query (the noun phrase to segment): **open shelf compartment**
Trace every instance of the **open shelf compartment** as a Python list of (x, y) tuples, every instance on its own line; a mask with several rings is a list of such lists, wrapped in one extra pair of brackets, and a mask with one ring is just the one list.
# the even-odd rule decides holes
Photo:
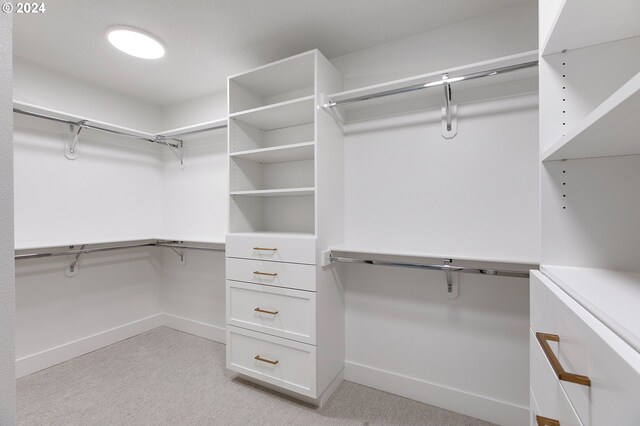
[(560, 4), (555, 15), (551, 19), (546, 39), (542, 41), (542, 55), (546, 55), (579, 48), (596, 45), (640, 35), (640, 3), (636, 0), (618, 0), (611, 2), (596, 0), (554, 0)]
[(314, 94), (315, 67), (316, 51), (314, 50), (285, 59), (229, 78), (229, 113), (233, 114), (242, 111), (263, 107), (306, 96), (310, 96)]
[(640, 120), (638, 120), (638, 111), (640, 111), (640, 73), (638, 73), (594, 110), (584, 118), (564, 136), (542, 154), (543, 161), (585, 158), (609, 156), (640, 154)]

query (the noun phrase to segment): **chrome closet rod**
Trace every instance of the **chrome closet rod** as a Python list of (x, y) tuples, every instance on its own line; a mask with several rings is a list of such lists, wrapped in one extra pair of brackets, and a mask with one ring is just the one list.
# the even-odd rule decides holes
[[(157, 139), (152, 139), (141, 136), (115, 130), (105, 128), (91, 124), (85, 120), (77, 121), (73, 121), (44, 114), (26, 111), (18, 108), (13, 108), (13, 112), (29, 116), (58, 122), (93, 130), (105, 132), (153, 143), (163, 144), (167, 144), (167, 142), (161, 141)], [(179, 148), (178, 144), (169, 143), (168, 144), (174, 148)]]
[(334, 101), (329, 98), (329, 103), (324, 106), (330, 108), (347, 104), (399, 94), (430, 88), (461, 81), (465, 81), (480, 78), (511, 72), (536, 66), (538, 66), (538, 60), (525, 63), (502, 67), (489, 70), (472, 73), (464, 75), (435, 80), (427, 83), (423, 83), (375, 93)]
[[(84, 249), (71, 249), (63, 251), (39, 253), (34, 253), (15, 255), (15, 260), (22, 260), (40, 258), (62, 256), (93, 253), (132, 248), (151, 246), (155, 246), (157, 244), (153, 243), (146, 243), (122, 245), (98, 248)], [(82, 244), (77, 244), (78, 246), (82, 246)]]
[(331, 261), (339, 262), (367, 264), (383, 266), (387, 266), (408, 268), (421, 269), (456, 272), (476, 274), (495, 276), (501, 276), (521, 278), (529, 278), (529, 272), (486, 268), (477, 268), (449, 265), (437, 265), (413, 263), (389, 261), (377, 260), (373, 260), (335, 256), (330, 256)]
[[(14, 258), (16, 260), (24, 260), (40, 258), (86, 254), (124, 249), (144, 247), (164, 247), (211, 251), (221, 252), (225, 249), (215, 248), (210, 248), (198, 246), (192, 246), (171, 242), (165, 243), (158, 241), (157, 242), (153, 242), (134, 244), (129, 244), (95, 248), (75, 249), (70, 249), (61, 251), (38, 253), (16, 254)], [(82, 246), (84, 244), (74, 244), (78, 246)]]

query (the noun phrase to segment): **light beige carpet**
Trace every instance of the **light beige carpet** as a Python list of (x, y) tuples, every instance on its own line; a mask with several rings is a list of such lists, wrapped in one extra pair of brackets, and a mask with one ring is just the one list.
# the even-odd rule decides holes
[(350, 382), (344, 382), (324, 408), (318, 409), (246, 382), (225, 369), (225, 345), (162, 327), (17, 380), (18, 404), (17, 414), (19, 425), (260, 425), (437, 425), (447, 426), (470, 425), (489, 425), (482, 421)]

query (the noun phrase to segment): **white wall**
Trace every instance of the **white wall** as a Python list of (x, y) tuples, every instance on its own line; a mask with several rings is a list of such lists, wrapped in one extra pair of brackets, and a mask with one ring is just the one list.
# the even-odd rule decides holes
[[(508, 258), (536, 262), (539, 258), (539, 178), (537, 145), (538, 129), (537, 95), (532, 94), (459, 106), (458, 136), (448, 141), (441, 137), (440, 110), (424, 111), (351, 124), (345, 128), (345, 211), (346, 245), (429, 252), (446, 257)], [(528, 416), (528, 281), (523, 279), (479, 277), (461, 274), (459, 298), (447, 299), (444, 295), (444, 278), (441, 273), (357, 265), (344, 265), (346, 288), (346, 379), (365, 384), (501, 424), (525, 424)], [(534, 2), (513, 9), (334, 59), (334, 63), (344, 74), (347, 89), (531, 50), (537, 48), (537, 8)]]
[(350, 89), (458, 66), (537, 49), (537, 1), (532, 1), (499, 12), (384, 44), (357, 52), (330, 59), (345, 79), (344, 90)]
[[(163, 226), (163, 148), (157, 145), (85, 130), (81, 133), (77, 159), (72, 161), (64, 157), (64, 137), (68, 132), (67, 126), (15, 114), (15, 219), (17, 247), (61, 245), (156, 238)], [(64, 273), (66, 258), (17, 261), (16, 355), (18, 375), (22, 375), (90, 351), (162, 324), (159, 288), (162, 275), (162, 255), (160, 249), (145, 248), (81, 256), (78, 275), (69, 279)], [(145, 130), (157, 131), (160, 126), (161, 109), (17, 60), (14, 79), (16, 99)]]
[(159, 248), (137, 248), (81, 256), (77, 275), (69, 279), (64, 272), (68, 259), (58, 258), (16, 261), (16, 368), (19, 377), (72, 358), (156, 327), (162, 324), (159, 288), (162, 277), (162, 254)]
[(15, 285), (13, 251), (14, 240), (13, 235), (14, 226), (13, 221), (13, 156), (11, 100), (12, 96), (12, 15), (1, 13), (0, 18), (0, 425), (15, 425), (15, 371), (14, 356), (15, 334), (14, 328), (15, 320)]
[(152, 133), (160, 131), (162, 126), (162, 111), (161, 107), (139, 100), (128, 95), (73, 78), (63, 73), (53, 70), (47, 69), (17, 57), (14, 61), (14, 99), (23, 102), (39, 105), (77, 115)]
[(197, 98), (173, 104), (167, 105), (162, 108), (163, 114), (163, 130), (171, 129), (214, 120), (226, 117), (227, 113), (227, 96), (226, 91), (211, 93)]
[[(164, 216), (162, 238), (198, 241), (224, 241), (228, 222), (228, 174), (226, 130), (217, 130), (195, 138), (185, 140), (185, 169), (180, 169), (169, 153), (165, 155), (163, 178), (164, 198), (163, 212)], [(161, 288), (161, 300), (167, 323), (171, 327), (221, 342), (225, 342), (225, 253), (186, 250), (186, 264), (181, 264), (177, 255), (169, 249), (163, 252), (163, 274)], [(215, 115), (196, 119), (202, 121), (213, 120)], [(226, 111), (226, 96), (223, 107)], [(185, 105), (189, 110), (193, 105)]]

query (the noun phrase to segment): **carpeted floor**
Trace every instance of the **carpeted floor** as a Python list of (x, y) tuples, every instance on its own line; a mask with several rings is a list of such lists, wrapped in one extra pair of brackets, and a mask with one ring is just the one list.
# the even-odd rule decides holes
[(166, 328), (162, 327), (17, 380), (19, 425), (260, 425), (441, 425), (445, 426), (470, 425), (489, 425), (482, 421), (360, 385), (345, 381), (326, 405), (321, 409), (304, 404), (244, 381), (225, 369), (225, 345)]

